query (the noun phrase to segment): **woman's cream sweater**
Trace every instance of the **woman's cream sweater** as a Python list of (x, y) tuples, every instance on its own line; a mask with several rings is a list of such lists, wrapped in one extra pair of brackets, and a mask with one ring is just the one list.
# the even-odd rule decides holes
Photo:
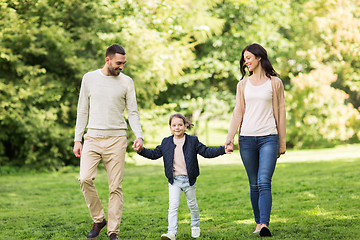
[[(279, 148), (286, 148), (286, 115), (285, 104), (284, 87), (282, 81), (277, 77), (272, 76), (271, 79), (272, 90), (273, 96), (272, 100), (273, 112), (279, 137)], [(234, 109), (232, 118), (228, 132), (227, 141), (233, 142), (236, 133), (239, 129), (242, 123), (243, 118), (245, 111), (245, 105), (244, 92), (246, 83), (248, 79), (247, 78), (240, 81), (237, 85), (236, 100), (236, 104)]]

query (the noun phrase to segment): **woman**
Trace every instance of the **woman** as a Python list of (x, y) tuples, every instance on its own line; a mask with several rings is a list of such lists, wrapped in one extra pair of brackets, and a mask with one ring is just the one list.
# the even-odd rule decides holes
[[(269, 229), (270, 215), (272, 203), (271, 186), (271, 181), (275, 168), (277, 158), (286, 151), (286, 118), (284, 94), (284, 89), (282, 81), (277, 77), (278, 75), (272, 66), (267, 56), (267, 52), (261, 45), (254, 43), (246, 47), (242, 52), (242, 56), (240, 62), (240, 68), (242, 75), (241, 81), (237, 84), (236, 102), (226, 141), (225, 146), (228, 151), (232, 151), (234, 146), (234, 137), (239, 127), (239, 146), (240, 154), (248, 176), (250, 187), (250, 197), (256, 224), (257, 224), (254, 233), (258, 233), (262, 236), (272, 236)], [(245, 78), (246, 72), (246, 67), (249, 72), (249, 77)]]

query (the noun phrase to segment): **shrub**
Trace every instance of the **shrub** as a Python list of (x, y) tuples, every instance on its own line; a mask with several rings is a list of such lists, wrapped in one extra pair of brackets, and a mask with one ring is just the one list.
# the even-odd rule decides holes
[(348, 95), (344, 92), (338, 89), (331, 87), (331, 84), (336, 81), (337, 77), (333, 72), (332, 68), (324, 66), (312, 71), (308, 74), (301, 74), (295, 78), (291, 79), (292, 87), (286, 94), (287, 120), (287, 139), (289, 147), (302, 148), (327, 147), (347, 141), (355, 136), (360, 140), (359, 127), (360, 114), (358, 110), (354, 108), (352, 104), (346, 102)]

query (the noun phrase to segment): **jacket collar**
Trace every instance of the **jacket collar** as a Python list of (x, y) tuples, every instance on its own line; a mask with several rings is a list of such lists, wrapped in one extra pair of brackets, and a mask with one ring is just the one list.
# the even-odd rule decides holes
[[(189, 138), (189, 135), (185, 133), (184, 132), (185, 137), (184, 146), (185, 144), (186, 143), (188, 138)], [(174, 145), (174, 135), (171, 135), (171, 141)]]

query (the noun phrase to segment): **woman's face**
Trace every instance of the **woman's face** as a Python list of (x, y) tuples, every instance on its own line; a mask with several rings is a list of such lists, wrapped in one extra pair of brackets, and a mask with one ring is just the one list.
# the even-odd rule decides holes
[(261, 66), (260, 63), (261, 58), (259, 56), (258, 59), (255, 55), (248, 51), (246, 51), (245, 50), (244, 55), (245, 64), (249, 71), (253, 72), (257, 67)]

